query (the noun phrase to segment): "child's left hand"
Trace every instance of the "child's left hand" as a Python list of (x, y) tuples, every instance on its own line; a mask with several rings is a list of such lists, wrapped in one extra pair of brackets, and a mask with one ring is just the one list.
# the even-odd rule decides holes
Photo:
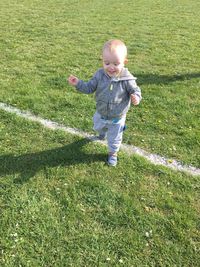
[(138, 105), (140, 101), (140, 99), (137, 95), (131, 94), (130, 97), (131, 97), (131, 101), (133, 105)]

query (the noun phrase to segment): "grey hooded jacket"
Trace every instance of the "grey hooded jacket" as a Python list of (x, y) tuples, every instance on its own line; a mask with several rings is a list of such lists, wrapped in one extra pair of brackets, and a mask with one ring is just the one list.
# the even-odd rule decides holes
[(102, 117), (109, 120), (117, 118), (120, 118), (126, 114), (129, 109), (131, 101), (130, 96), (132, 94), (137, 95), (141, 99), (141, 92), (140, 88), (136, 85), (136, 78), (129, 72), (127, 68), (125, 68), (121, 71), (120, 76), (116, 78), (112, 78), (107, 75), (101, 67), (94, 75), (90, 81), (85, 82), (80, 79), (76, 87), (77, 90), (81, 92), (86, 94), (90, 94), (95, 92), (96, 104), (96, 108), (97, 112), (101, 114)]

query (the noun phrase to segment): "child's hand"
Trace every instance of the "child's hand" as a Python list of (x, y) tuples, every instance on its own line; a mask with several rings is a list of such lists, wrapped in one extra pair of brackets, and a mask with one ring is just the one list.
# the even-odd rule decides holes
[(76, 86), (78, 83), (79, 79), (76, 77), (72, 75), (70, 75), (68, 79), (69, 84), (73, 86)]
[(131, 101), (133, 105), (138, 105), (140, 101), (140, 98), (136, 95), (132, 94), (130, 95), (131, 97)]

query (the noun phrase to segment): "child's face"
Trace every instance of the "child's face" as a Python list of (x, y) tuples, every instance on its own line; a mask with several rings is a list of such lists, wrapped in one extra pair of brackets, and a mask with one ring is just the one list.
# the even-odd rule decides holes
[(126, 58), (124, 54), (120, 49), (116, 50), (113, 50), (112, 52), (107, 49), (106, 48), (103, 52), (103, 67), (106, 73), (111, 77), (117, 77), (120, 73), (124, 66), (126, 62)]

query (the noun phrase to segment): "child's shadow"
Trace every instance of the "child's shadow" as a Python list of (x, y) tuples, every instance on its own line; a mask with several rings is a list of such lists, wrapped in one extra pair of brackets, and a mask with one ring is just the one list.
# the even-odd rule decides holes
[(97, 161), (105, 161), (105, 154), (88, 154), (82, 151), (82, 147), (91, 141), (87, 139), (82, 139), (80, 140), (62, 147), (52, 149), (34, 153), (30, 153), (17, 156), (11, 154), (0, 156), (0, 176), (7, 175), (11, 175), (20, 174), (13, 182), (21, 184), (27, 181), (32, 177), (39, 171), (48, 167), (52, 168), (58, 166), (63, 166), (76, 165), (80, 163), (86, 163), (88, 164)]

